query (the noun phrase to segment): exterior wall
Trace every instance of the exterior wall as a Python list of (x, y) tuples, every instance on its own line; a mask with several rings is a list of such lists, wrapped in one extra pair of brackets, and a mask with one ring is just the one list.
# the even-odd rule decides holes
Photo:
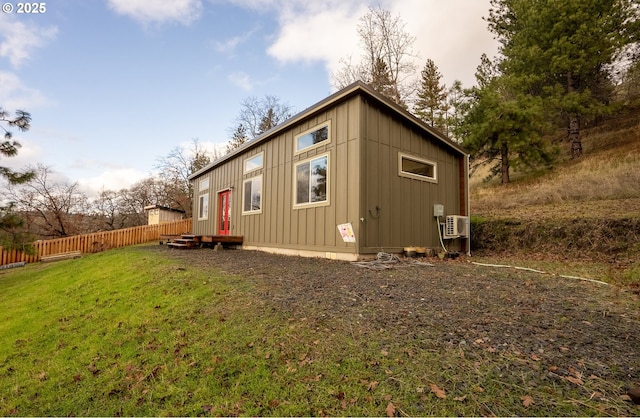
[(169, 211), (158, 208), (148, 210), (148, 225), (153, 225), (162, 224), (179, 220), (183, 219), (183, 214), (179, 212), (173, 211)]
[[(269, 140), (259, 143), (194, 180), (195, 186), (193, 233), (199, 235), (216, 235), (219, 212), (217, 197), (219, 191), (232, 189), (231, 222), (231, 235), (243, 235), (245, 246), (296, 250), (301, 251), (317, 251), (325, 257), (325, 253), (357, 253), (357, 243), (344, 243), (337, 229), (338, 224), (351, 222), (358, 237), (359, 219), (359, 203), (360, 164), (359, 141), (360, 100), (357, 96), (310, 116)], [(295, 163), (324, 154), (329, 154), (328, 205), (294, 208)], [(330, 120), (329, 142), (318, 147), (298, 153), (294, 151), (295, 136), (319, 125)], [(261, 212), (253, 214), (242, 214), (243, 180), (262, 175)], [(263, 168), (245, 174), (243, 168), (245, 160), (263, 152)], [(209, 193), (209, 211), (207, 219), (199, 219), (199, 196)], [(199, 191), (199, 181), (204, 178), (209, 178), (209, 191)]]
[[(362, 244), (361, 253), (375, 253), (379, 251), (400, 252), (407, 246), (418, 246), (432, 248), (440, 247), (438, 225), (433, 214), (433, 204), (444, 204), (445, 215), (466, 215), (465, 187), (463, 175), (466, 171), (466, 158), (453, 152), (440, 141), (381, 107), (363, 99), (362, 130), (362, 151), (365, 156), (362, 168), (363, 192), (361, 197), (364, 221), (364, 226), (360, 240)], [(435, 162), (437, 170), (437, 183), (399, 176), (398, 152)], [(446, 241), (451, 250), (465, 250), (461, 239), (452, 242)]]
[[(290, 254), (316, 255), (329, 258), (353, 259), (359, 255), (371, 255), (380, 251), (401, 252), (405, 246), (440, 247), (438, 225), (433, 214), (433, 204), (444, 204), (445, 215), (467, 215), (467, 166), (466, 156), (430, 134), (394, 110), (365, 94), (354, 94), (330, 102), (329, 106), (318, 106), (295, 123), (250, 146), (194, 179), (193, 233), (197, 235), (218, 235), (218, 193), (231, 190), (231, 222), (230, 235), (244, 236), (244, 247)], [(295, 163), (321, 155), (329, 155), (328, 204), (294, 208)], [(399, 176), (398, 152), (435, 162), (437, 167), (437, 183)], [(294, 149), (295, 137), (329, 120), (329, 142), (297, 154)], [(262, 176), (261, 209), (254, 213), (242, 213), (243, 181), (257, 176)], [(352, 223), (357, 243), (344, 243), (337, 229), (341, 223)], [(263, 158), (263, 167), (245, 174), (244, 160), (260, 154)], [(200, 196), (208, 196), (208, 217), (199, 220)], [(467, 240), (446, 241), (450, 250), (466, 250)], [(205, 190), (198, 190), (202, 179), (209, 182)]]

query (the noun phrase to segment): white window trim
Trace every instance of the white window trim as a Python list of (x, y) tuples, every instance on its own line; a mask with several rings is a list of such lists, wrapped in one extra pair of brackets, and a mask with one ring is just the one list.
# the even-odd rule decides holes
[[(206, 220), (208, 219), (209, 209), (209, 193), (199, 195), (198, 202), (198, 220)], [(202, 202), (206, 202), (206, 213), (203, 214), (203, 207), (205, 207)]]
[(208, 177), (201, 179), (199, 182), (199, 192), (204, 191), (209, 189), (209, 177)]
[[(257, 176), (251, 177), (243, 180), (242, 197), (242, 215), (246, 215), (261, 214), (263, 205), (263, 200), (262, 200), (264, 188), (263, 178), (262, 174)], [(254, 210), (245, 211), (245, 195), (246, 197), (245, 191), (246, 183), (258, 178), (260, 178), (261, 182), (260, 191), (260, 209)]]
[[(309, 158), (299, 161), (294, 164), (293, 171), (293, 194), (292, 199), (293, 205), (293, 209), (302, 209), (312, 207), (322, 206), (326, 206), (330, 205), (330, 197), (331, 169), (331, 159), (330, 154), (328, 151), (327, 153), (319, 154)], [(326, 194), (326, 200), (318, 202), (296, 203), (297, 191), (297, 180), (296, 176), (297, 172), (297, 166), (304, 164), (309, 163), (313, 160), (321, 158), (326, 156), (327, 160), (327, 171)]]
[[(438, 167), (436, 162), (412, 155), (407, 153), (399, 152), (398, 155), (398, 176), (406, 177), (423, 181), (434, 183), (438, 183)], [(402, 162), (403, 158), (417, 162), (427, 164), (433, 166), (434, 177), (424, 176), (408, 172), (402, 171)]]
[[(246, 174), (263, 168), (264, 166), (264, 151), (262, 151), (252, 156), (245, 159), (244, 158), (243, 165), (243, 173)], [(262, 158), (262, 165), (259, 166), (251, 169), (247, 169), (246, 165), (248, 161), (249, 161), (259, 156), (263, 157)]]
[[(327, 144), (331, 143), (332, 139), (331, 130), (331, 121), (330, 119), (311, 128), (306, 130), (299, 134), (294, 136), (293, 146), (294, 148), (294, 155), (297, 155)], [(301, 149), (297, 149), (298, 143), (298, 139), (303, 136), (317, 130), (321, 129), (326, 126), (328, 131), (327, 140), (309, 146)]]

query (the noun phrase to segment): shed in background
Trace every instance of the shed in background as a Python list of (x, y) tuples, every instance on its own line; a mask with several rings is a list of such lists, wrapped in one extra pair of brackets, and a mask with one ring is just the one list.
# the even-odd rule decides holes
[(162, 224), (179, 220), (183, 219), (185, 214), (185, 210), (175, 209), (159, 205), (150, 205), (143, 208), (148, 214), (148, 225), (155, 225)]

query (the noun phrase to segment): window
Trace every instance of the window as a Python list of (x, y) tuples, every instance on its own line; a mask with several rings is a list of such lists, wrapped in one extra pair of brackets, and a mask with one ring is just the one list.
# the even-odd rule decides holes
[(262, 175), (254, 177), (244, 181), (243, 186), (243, 214), (257, 213), (261, 213), (261, 202), (262, 180)]
[(208, 190), (209, 186), (209, 179), (208, 177), (201, 180), (200, 179), (199, 187), (199, 191), (203, 191)]
[(399, 175), (401, 176), (413, 178), (420, 180), (432, 182), (437, 182), (437, 166), (435, 162), (401, 153), (399, 153)]
[(300, 152), (302, 151), (329, 140), (329, 122), (318, 128), (314, 128), (300, 135), (295, 138), (295, 152)]
[(199, 195), (198, 215), (198, 219), (200, 220), (204, 220), (208, 219), (209, 196), (209, 194), (204, 194), (200, 196)]
[(253, 157), (249, 158), (244, 161), (244, 173), (247, 173), (258, 169), (263, 167), (263, 152), (261, 152), (261, 153)]
[(327, 154), (322, 156), (307, 160), (299, 163), (295, 165), (295, 205), (300, 205), (322, 203), (326, 204), (328, 201), (328, 172), (329, 157)]

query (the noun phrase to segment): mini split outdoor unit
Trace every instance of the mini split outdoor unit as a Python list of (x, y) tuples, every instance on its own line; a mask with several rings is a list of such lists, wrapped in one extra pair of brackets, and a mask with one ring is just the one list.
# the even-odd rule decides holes
[(469, 236), (469, 217), (465, 216), (455, 215), (446, 216), (446, 221), (444, 227), (444, 238), (447, 239), (465, 237), (465, 238)]

